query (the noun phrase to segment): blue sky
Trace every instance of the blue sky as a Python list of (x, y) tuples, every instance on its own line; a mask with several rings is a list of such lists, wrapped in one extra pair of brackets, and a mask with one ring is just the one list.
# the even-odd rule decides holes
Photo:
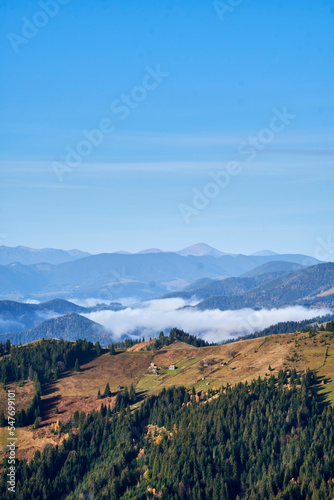
[[(333, 220), (333, 100), (334, 1), (284, 0), (259, 1), (222, 2), (217, 12), (217, 3), (207, 0), (161, 1), (54, 0), (47, 2), (5, 1), (0, 4), (0, 43), (2, 75), (0, 83), (0, 244), (38, 247), (77, 248), (94, 252), (149, 248), (178, 249), (202, 241), (228, 252), (248, 253), (264, 248), (282, 252), (302, 252), (315, 255), (321, 241), (334, 241)], [(97, 130), (104, 122), (114, 131), (100, 133), (86, 156), (80, 155), (75, 167), (66, 160), (67, 151), (77, 151), (85, 137), (83, 131)], [(231, 161), (238, 164), (225, 186), (212, 186), (212, 173), (226, 172)], [(272, 119), (285, 111), (289, 117), (273, 130)], [(250, 138), (256, 138), (255, 147), (249, 144)], [(200, 193), (200, 205), (194, 199)]]

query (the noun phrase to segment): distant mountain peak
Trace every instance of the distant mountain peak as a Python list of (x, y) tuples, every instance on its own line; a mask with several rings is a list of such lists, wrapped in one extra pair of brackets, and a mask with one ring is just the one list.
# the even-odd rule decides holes
[(251, 254), (251, 256), (272, 256), (279, 255), (278, 253), (268, 250), (260, 250), (262, 251), (258, 251)]
[(163, 253), (162, 250), (161, 250), (157, 248), (152, 248), (144, 250), (143, 250), (137, 253), (141, 254), (156, 253)]
[(186, 256), (210, 256), (219, 257), (226, 254), (204, 243), (200, 243), (193, 245), (181, 250), (177, 252), (179, 255)]

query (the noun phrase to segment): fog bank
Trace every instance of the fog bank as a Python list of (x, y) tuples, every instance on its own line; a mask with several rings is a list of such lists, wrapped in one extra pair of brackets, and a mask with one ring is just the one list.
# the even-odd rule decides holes
[(263, 309), (259, 311), (248, 309), (223, 311), (217, 310), (208, 310), (202, 311), (190, 308), (180, 309), (190, 304), (182, 299), (174, 299), (154, 300), (142, 303), (139, 307), (129, 308), (119, 311), (101, 311), (85, 314), (86, 317), (104, 326), (106, 330), (114, 335), (116, 339), (125, 334), (130, 334), (140, 329), (140, 335), (145, 337), (157, 335), (161, 330), (176, 327), (209, 341), (220, 342), (231, 337), (241, 336), (259, 331), (280, 322), (291, 321), (299, 321), (331, 313), (330, 309), (308, 309), (301, 306), (293, 306), (280, 309)]

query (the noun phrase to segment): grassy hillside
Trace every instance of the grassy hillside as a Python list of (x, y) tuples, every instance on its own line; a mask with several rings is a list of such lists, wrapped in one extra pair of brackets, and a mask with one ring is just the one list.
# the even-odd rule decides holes
[[(278, 374), (281, 369), (296, 369), (298, 373), (304, 373), (307, 368), (315, 369), (320, 381), (320, 392), (324, 399), (334, 405), (334, 332), (311, 332), (277, 335), (255, 339), (240, 341), (232, 344), (197, 348), (178, 341), (158, 351), (134, 350), (119, 352), (112, 356), (107, 352), (82, 365), (80, 371), (68, 371), (61, 374), (42, 395), (42, 422), (40, 428), (33, 430), (30, 426), (19, 430), (24, 433), (25, 439), (19, 443), (18, 457), (32, 457), (36, 449), (49, 442), (54, 443), (56, 438), (52, 430), (57, 421), (66, 422), (77, 411), (89, 411), (100, 408), (101, 402), (114, 406), (117, 394), (127, 387), (134, 386), (141, 402), (151, 395), (160, 393), (163, 389), (175, 386), (183, 386), (198, 393), (221, 388), (228, 384), (233, 386), (241, 382), (249, 381), (259, 378), (269, 378), (271, 374)], [(108, 382), (112, 394), (108, 398), (98, 399), (98, 390), (102, 395)], [(152, 362), (157, 368), (157, 372), (149, 367)], [(171, 365), (175, 365), (175, 370), (169, 369)], [(62, 434), (57, 439), (62, 439)]]

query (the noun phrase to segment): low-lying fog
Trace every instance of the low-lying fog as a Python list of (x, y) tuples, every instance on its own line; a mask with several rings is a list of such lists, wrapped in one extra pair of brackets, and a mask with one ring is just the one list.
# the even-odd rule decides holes
[(300, 321), (331, 313), (329, 309), (309, 309), (299, 306), (292, 306), (280, 309), (264, 309), (257, 311), (250, 309), (222, 311), (218, 310), (208, 310), (202, 311), (190, 308), (179, 309), (188, 305), (195, 305), (196, 302), (187, 302), (179, 298), (174, 299), (153, 300), (119, 311), (102, 311), (85, 314), (86, 317), (104, 326), (107, 331), (113, 333), (116, 339), (125, 334), (130, 335), (134, 332), (140, 330), (140, 335), (145, 337), (156, 336), (161, 330), (176, 327), (210, 341), (219, 342), (232, 337), (253, 333), (280, 322), (291, 321)]

